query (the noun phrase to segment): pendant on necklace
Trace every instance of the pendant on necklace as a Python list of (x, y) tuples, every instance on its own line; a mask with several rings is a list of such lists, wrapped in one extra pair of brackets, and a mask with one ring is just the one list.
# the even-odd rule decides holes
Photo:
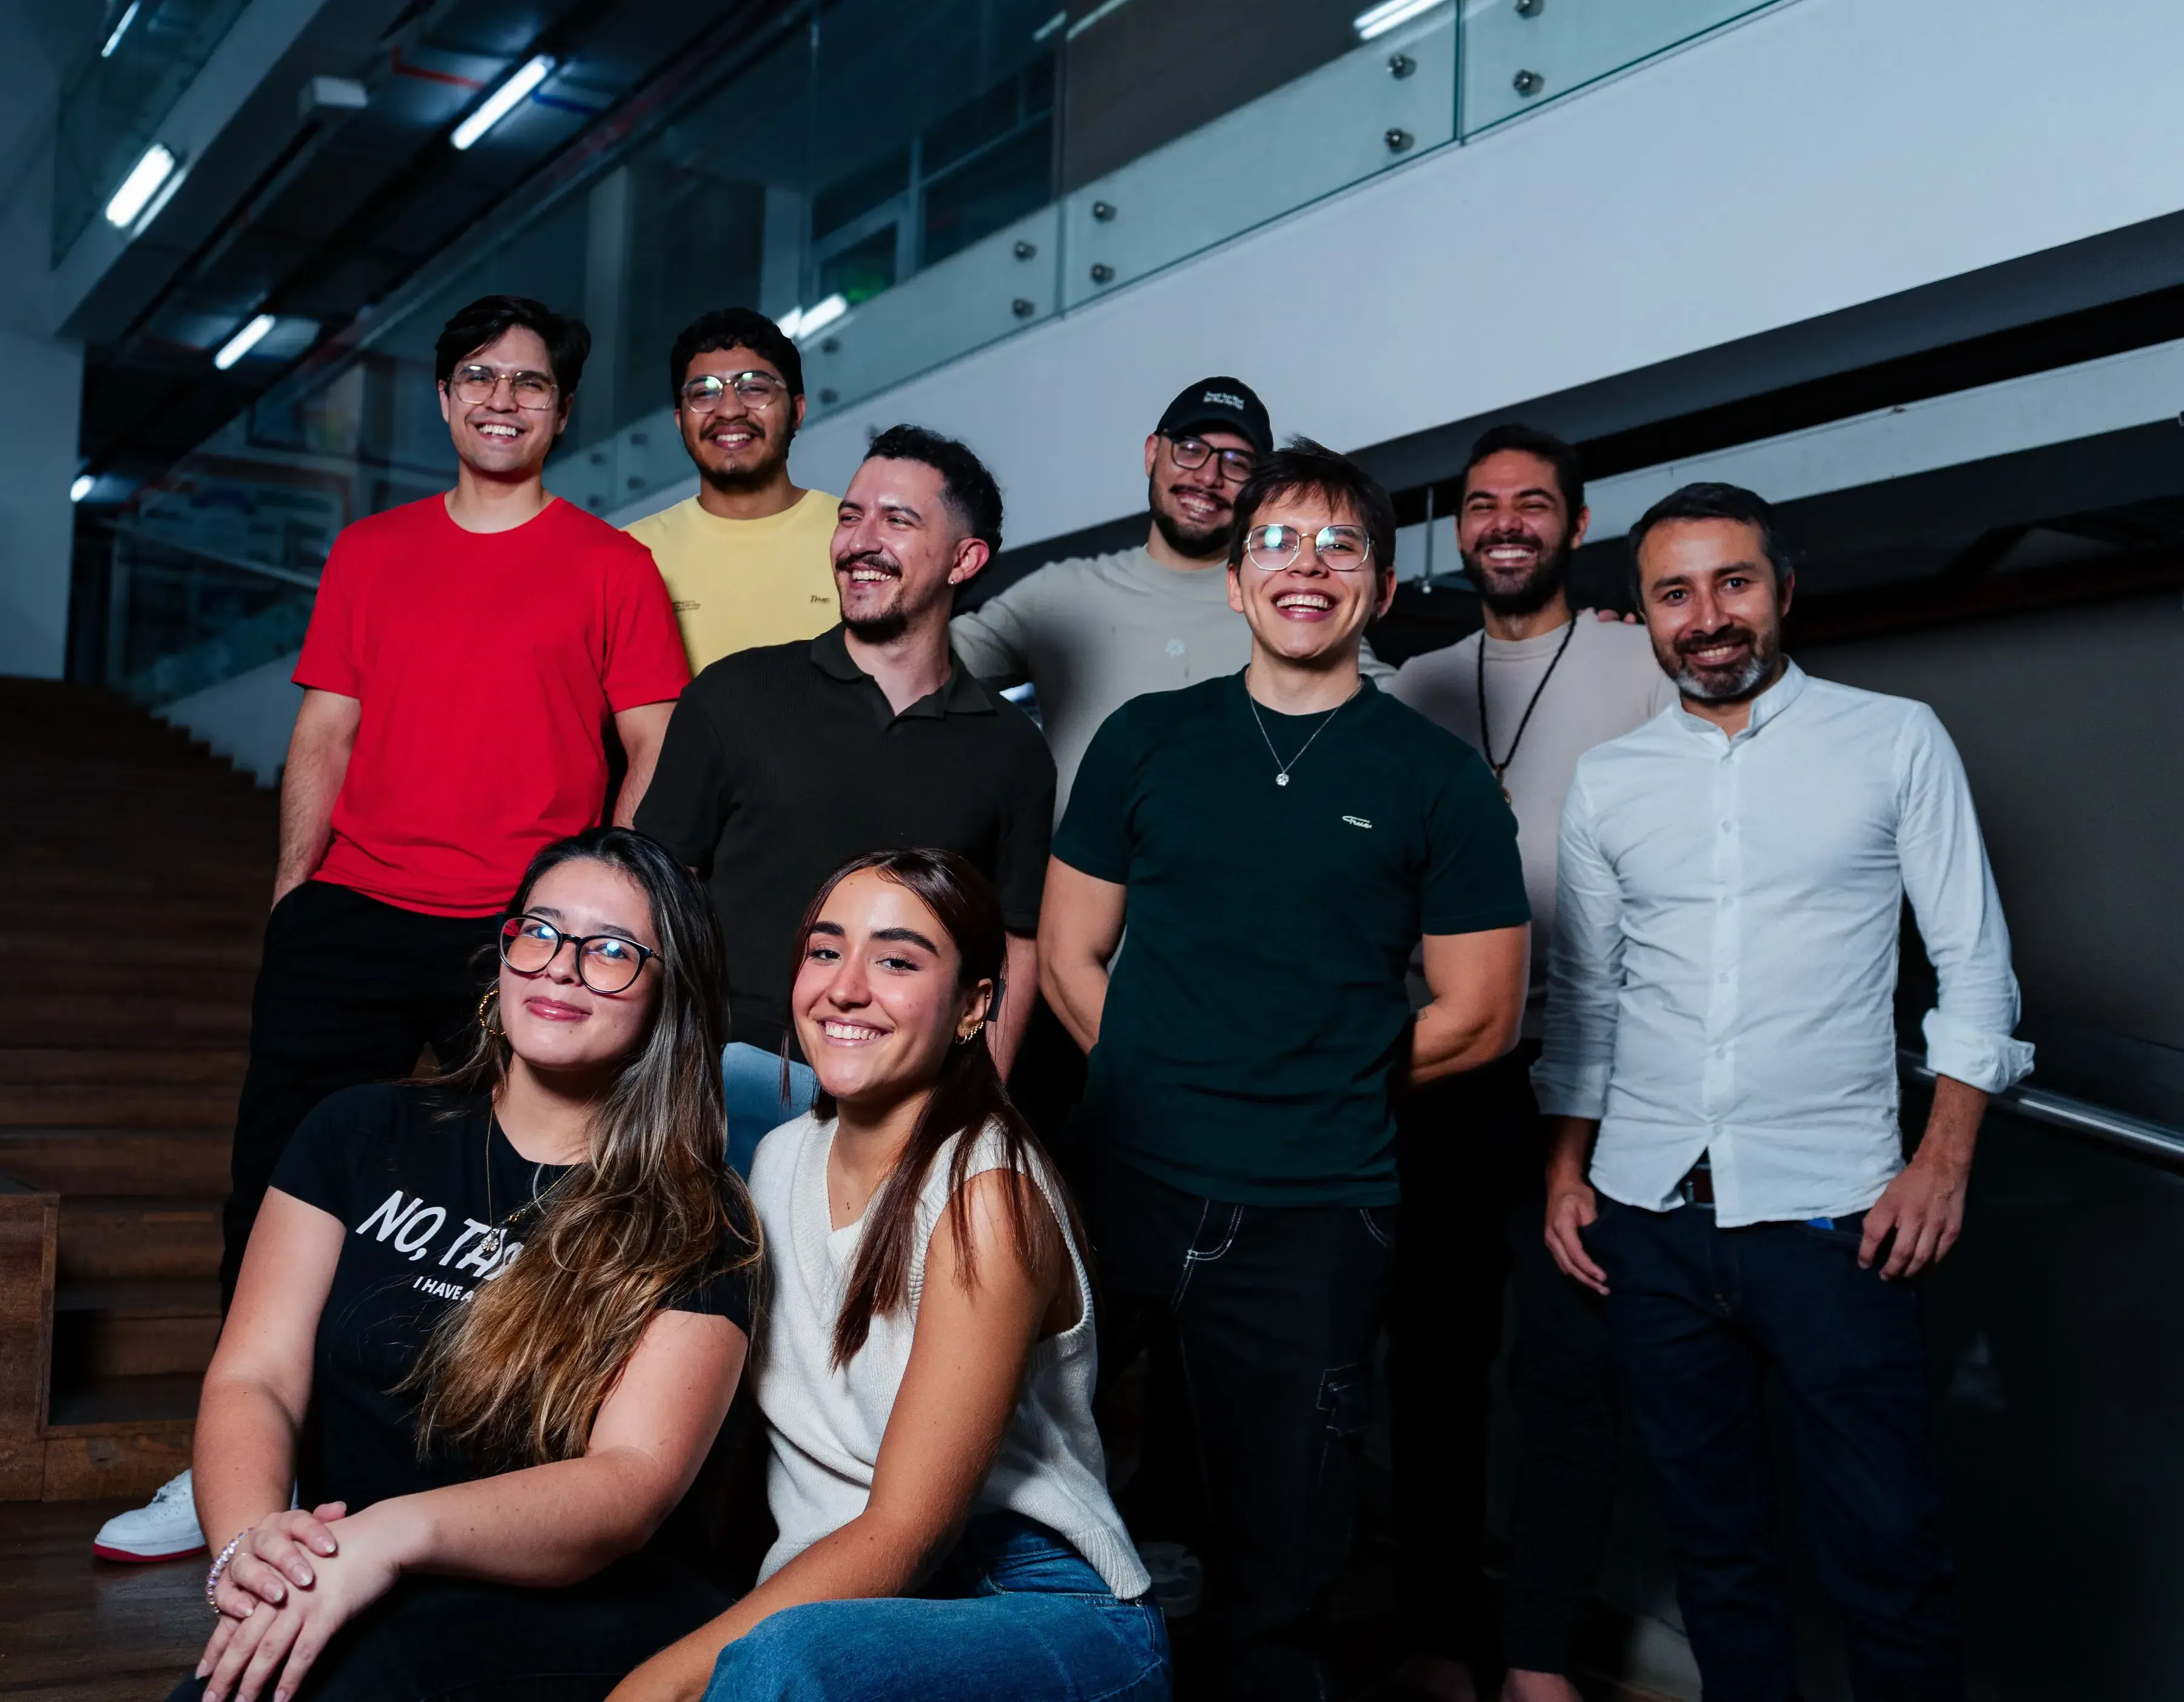
[(1278, 772), (1276, 778), (1276, 784), (1280, 787), (1286, 787), (1290, 782), (1290, 777), (1287, 772)]
[(477, 1251), (478, 1257), (489, 1263), (499, 1256), (504, 1239), (504, 1230), (496, 1226), (482, 1237)]

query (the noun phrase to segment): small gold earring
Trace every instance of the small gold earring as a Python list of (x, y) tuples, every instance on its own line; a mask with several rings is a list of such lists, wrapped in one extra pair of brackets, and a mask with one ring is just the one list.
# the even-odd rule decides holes
[(956, 1044), (967, 1044), (977, 1039), (985, 1028), (985, 1021), (982, 1019), (967, 1032), (959, 1033), (956, 1041)]
[(477, 1021), (482, 1029), (488, 1035), (501, 1037), (505, 1032), (500, 1026), (488, 1020), (488, 1007), (493, 1005), (498, 996), (498, 987), (488, 990), (482, 998), (477, 1007)]

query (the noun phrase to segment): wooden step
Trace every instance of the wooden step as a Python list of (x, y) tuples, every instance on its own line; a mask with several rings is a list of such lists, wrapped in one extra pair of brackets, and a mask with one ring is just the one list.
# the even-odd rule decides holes
[(226, 1129), (232, 1127), (239, 1097), (239, 1083), (181, 1083), (170, 1085), (118, 1082), (98, 1086), (85, 1084), (44, 1084), (0, 1087), (0, 1127), (112, 1129), (154, 1126)]
[(100, 961), (111, 965), (159, 964), (255, 970), (261, 957), (265, 918), (261, 910), (245, 919), (231, 913), (192, 927), (181, 926), (162, 910), (138, 926), (129, 918), (108, 913), (99, 923), (76, 929), (0, 923), (0, 961), (51, 961), (93, 950)]
[(0, 1172), (36, 1189), (66, 1195), (198, 1199), (225, 1197), (229, 1188), (231, 1130), (193, 1128), (123, 1131), (103, 1130), (0, 1129)]
[(60, 1392), (99, 1378), (200, 1374), (209, 1362), (221, 1323), (217, 1279), (176, 1278), (103, 1278), (59, 1282), (56, 1288), (51, 1386)]
[(195, 1416), (202, 1384), (201, 1374), (187, 1372), (133, 1377), (96, 1377), (53, 1396), (48, 1426), (53, 1429), (149, 1423), (187, 1425)]
[(165, 1001), (240, 1004), (247, 1010), (256, 980), (256, 965), (169, 963), (114, 964), (94, 955), (53, 961), (41, 974), (38, 992), (42, 999), (79, 994), (158, 998)]
[(119, 1045), (133, 1040), (165, 1045), (198, 1040), (226, 1048), (248, 1044), (251, 1010), (247, 997), (203, 1003), (170, 996), (135, 997), (120, 994), (56, 994), (42, 998), (0, 988), (0, 1030), (21, 1043), (99, 1043)]
[[(0, 1082), (21, 1086), (131, 1084), (220, 1086), (238, 1091), (249, 1061), (247, 1049), (59, 1047), (0, 1047)], [(0, 961), (7, 959), (5, 936), (0, 936)]]
[(119, 1279), (217, 1279), (222, 1249), (220, 1198), (198, 1199), (70, 1195), (63, 1198), (59, 1210), (57, 1276), (64, 1283)]

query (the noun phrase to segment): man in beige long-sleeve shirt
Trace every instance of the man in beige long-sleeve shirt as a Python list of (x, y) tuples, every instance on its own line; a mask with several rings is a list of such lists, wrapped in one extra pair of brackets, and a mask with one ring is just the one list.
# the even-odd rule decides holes
[(1583, 751), (1626, 732), (1677, 701), (1642, 629), (1570, 609), (1564, 583), (1588, 518), (1576, 454), (1546, 433), (1511, 425), (1480, 437), (1464, 472), (1457, 522), (1458, 551), (1485, 606), (1483, 632), (1404, 664), (1390, 692), (1479, 749), (1511, 801), (1533, 914), (1535, 958), (1523, 1045), (1494, 1064), (1432, 1086), (1400, 1109), (1398, 1141), (1406, 1232), (1399, 1239), (1392, 1371), (1399, 1571), (1412, 1658), (1401, 1676), (1425, 1693), (1459, 1700), (1475, 1695), (1468, 1670), (1481, 1661), (1488, 1593), (1474, 1562), (1484, 1509), (1486, 1374), (1502, 1330), (1503, 1275), (1513, 1266), (1520, 1350), (1512, 1381), (1521, 1437), (1501, 1646), (1510, 1671), (1502, 1702), (1576, 1702), (1567, 1674), (1570, 1638), (1598, 1561), (1614, 1484), (1614, 1420), (1604, 1332), (1594, 1310), (1547, 1258), (1542, 1235), (1544, 1153), (1525, 1069), (1536, 1049), (1555, 899), (1557, 835), (1565, 793)]
[[(1242, 669), (1250, 654), (1250, 628), (1228, 602), (1225, 563), (1234, 521), (1233, 498), (1259, 457), (1273, 448), (1268, 410), (1240, 380), (1217, 375), (1190, 385), (1173, 401), (1144, 447), (1150, 514), (1146, 542), (1137, 548), (1047, 563), (951, 623), (950, 643), (967, 670), (989, 685), (1032, 684), (1058, 771), (1057, 815), (1066, 804), (1078, 762), (1099, 726), (1124, 702), (1145, 692), (1175, 689)], [(1366, 650), (1363, 670), (1384, 680), (1392, 673)]]

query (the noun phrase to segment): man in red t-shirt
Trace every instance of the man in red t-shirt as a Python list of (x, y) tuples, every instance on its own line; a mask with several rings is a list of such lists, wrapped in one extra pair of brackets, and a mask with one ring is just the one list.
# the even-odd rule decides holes
[(360, 520), (342, 532), (329, 557), (294, 680), (306, 689), (283, 775), (280, 857), (237, 1135), (222, 1278), (229, 1294), (266, 1179), (292, 1130), (314, 1104), (339, 1087), (407, 1072), (428, 1040), (443, 1060), (460, 1056), (485, 977), (499, 917), (532, 856), (549, 841), (599, 822), (608, 813), (609, 721), (629, 760), (611, 819), (627, 824), (648, 782), (672, 705), (688, 676), (677, 628), (661, 579), (644, 547), (543, 489), (541, 468), (567, 416), (590, 340), (586, 327), (526, 298), (500, 296), (474, 302), (448, 323), (435, 349), (439, 396), (460, 466), (453, 491)]
[[(649, 781), (688, 664), (667, 592), (646, 548), (543, 489), (542, 464), (565, 426), (591, 338), (585, 326), (527, 298), (496, 295), (470, 303), (446, 324), (435, 348), (438, 395), (459, 464), (454, 490), (350, 525), (332, 548), (294, 680), (305, 689), (283, 773), (278, 869), (254, 1005), (249, 1063), (235, 1131), (220, 1276), (224, 1310), (274, 1166), (304, 1115), (336, 1090), (409, 1073), (427, 1041), (443, 1061), (463, 1056), (492, 968), (499, 918), (531, 857), (549, 842), (599, 823), (607, 813), (610, 720), (628, 762), (611, 818), (627, 825)], [(185, 1473), (146, 1507), (110, 1520), (94, 1543), (107, 1558), (156, 1560), (201, 1547)]]

